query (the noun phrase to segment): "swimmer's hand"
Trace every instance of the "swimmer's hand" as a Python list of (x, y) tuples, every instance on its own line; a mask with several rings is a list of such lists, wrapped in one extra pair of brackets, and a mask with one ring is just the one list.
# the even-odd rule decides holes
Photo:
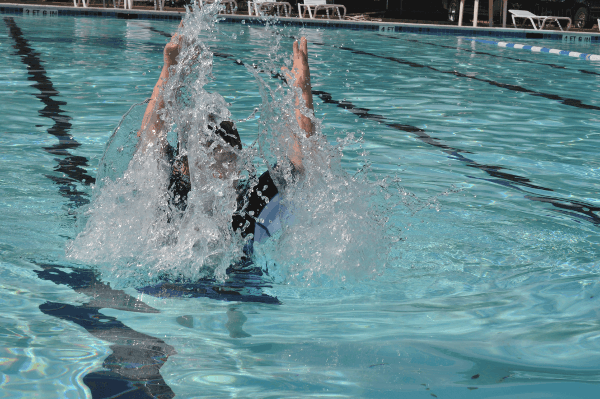
[[(301, 96), (307, 109), (313, 110), (312, 89), (310, 79), (310, 73), (308, 59), (307, 41), (305, 37), (293, 43), (293, 64), (291, 73), (286, 67), (281, 69), (288, 83), (293, 83), (293, 87), (298, 87), (301, 91)], [(301, 173), (304, 169), (303, 162), (303, 153), (300, 142), (297, 137), (293, 136), (294, 140), (289, 150), (288, 156), (295, 169)], [(311, 119), (304, 115), (300, 109), (301, 100), (300, 97), (296, 97), (295, 105), (296, 107), (295, 114), (299, 127), (306, 132), (306, 137), (310, 137), (313, 133), (313, 127)]]
[(178, 64), (176, 59), (180, 52), (181, 46), (179, 42), (180, 36), (176, 33), (171, 39), (171, 41), (165, 46), (164, 51), (164, 66), (168, 69), (169, 67)]
[[(288, 82), (293, 82), (293, 85), (301, 89), (301, 94), (307, 108), (313, 110), (312, 89), (310, 79), (310, 71), (308, 61), (307, 41), (305, 37), (301, 37), (300, 41), (295, 41), (293, 45), (293, 64), (291, 73), (287, 68), (283, 67), (282, 71)], [(301, 113), (299, 107), (300, 103), (300, 99), (296, 98), (296, 117), (300, 127), (307, 133), (307, 137), (313, 134), (313, 130), (312, 123), (310, 119)]]

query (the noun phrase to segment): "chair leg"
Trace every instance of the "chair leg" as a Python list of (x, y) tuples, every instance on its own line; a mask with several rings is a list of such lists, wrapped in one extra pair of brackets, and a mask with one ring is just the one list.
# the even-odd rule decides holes
[(558, 19), (555, 20), (561, 31), (564, 31), (561, 24), (560, 23)]
[(531, 22), (533, 26), (534, 30), (538, 30), (538, 29), (533, 19), (534, 18), (529, 17), (528, 18)]
[(511, 15), (514, 27), (517, 28), (517, 27), (514, 15)]

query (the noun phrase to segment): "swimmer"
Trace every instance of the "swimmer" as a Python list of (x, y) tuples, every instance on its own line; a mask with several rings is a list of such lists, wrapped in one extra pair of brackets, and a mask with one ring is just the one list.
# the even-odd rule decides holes
[[(172, 204), (183, 211), (186, 207), (187, 195), (191, 189), (190, 174), (187, 156), (178, 154), (176, 150), (167, 143), (165, 121), (158, 116), (166, 107), (162, 92), (169, 79), (170, 67), (177, 63), (177, 57), (181, 48), (180, 36), (175, 34), (164, 50), (164, 65), (147, 106), (138, 136), (140, 137), (138, 151), (145, 152), (156, 143), (164, 157), (169, 160), (171, 171), (169, 189), (173, 195)], [(269, 172), (265, 172), (254, 186), (261, 188), (259, 193), (245, 182), (238, 183), (238, 208), (232, 218), (233, 231), (240, 230), (243, 237), (255, 232), (256, 218), (267, 204), (278, 192)], [(313, 102), (308, 61), (307, 39), (303, 37), (293, 43), (293, 65), (291, 71), (284, 67), (282, 71), (288, 81), (294, 81), (294, 86), (300, 89), (300, 95), (296, 97), (295, 106), (296, 122), (309, 138), (314, 132), (312, 121), (301, 112), (300, 107), (302, 100), (308, 109), (313, 110)], [(213, 120), (215, 133), (223, 139), (227, 146), (218, 145), (213, 149), (214, 163), (210, 168), (215, 177), (225, 179), (237, 172), (237, 156), (233, 148), (241, 150), (243, 144), (233, 122), (225, 120), (220, 122)], [(289, 161), (295, 174), (303, 174), (303, 151), (300, 140), (292, 133), (293, 139), (288, 152)], [(210, 142), (206, 146), (210, 146), (214, 143)]]

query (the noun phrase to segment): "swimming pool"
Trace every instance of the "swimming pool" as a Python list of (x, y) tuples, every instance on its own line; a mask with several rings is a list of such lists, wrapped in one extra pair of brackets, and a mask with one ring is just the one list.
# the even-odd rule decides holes
[[(87, 267), (65, 257), (65, 247), (80, 229), (74, 216), (91, 200), (91, 185), (108, 137), (128, 108), (148, 97), (162, 67), (162, 48), (177, 23), (57, 17), (52, 26), (39, 29), (41, 17), (4, 16), (1, 30), (4, 131), (0, 137), (2, 156), (1, 249), (2, 397), (97, 397), (109, 383), (112, 394), (145, 390), (147, 397), (339, 397), (544, 397), (595, 397), (598, 374), (597, 268), (598, 238), (598, 135), (600, 95), (596, 86), (599, 63), (485, 45), (460, 37), (278, 28), (223, 24), (214, 47), (214, 80), (209, 87), (224, 96), (235, 119), (246, 119), (261, 101), (256, 82), (246, 66), (266, 59), (276, 36), (287, 50), (297, 34), (307, 35), (317, 116), (323, 119), (323, 131), (331, 142), (351, 132), (364, 132), (364, 143), (348, 147), (340, 163), (352, 175), (369, 159), (371, 179), (397, 180), (410, 196), (388, 216), (401, 230), (401, 240), (392, 250), (389, 264), (377, 273), (339, 280), (305, 282), (260, 278), (238, 302), (215, 282), (196, 298), (156, 297), (127, 286), (122, 293), (114, 292)], [(237, 125), (245, 145), (254, 142), (260, 121), (255, 116)], [(541, 45), (562, 48), (555, 42), (535, 41)]]

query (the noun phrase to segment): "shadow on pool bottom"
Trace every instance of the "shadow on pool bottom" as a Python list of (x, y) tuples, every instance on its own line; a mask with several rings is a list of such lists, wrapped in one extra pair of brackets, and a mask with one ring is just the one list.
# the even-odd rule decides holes
[[(87, 295), (91, 299), (84, 304), (76, 305), (48, 301), (38, 306), (41, 312), (81, 326), (91, 335), (109, 343), (109, 348), (112, 352), (103, 362), (103, 369), (94, 371), (84, 376), (83, 381), (94, 399), (125, 398), (146, 398), (169, 399), (175, 397), (175, 393), (163, 378), (159, 371), (171, 355), (177, 354), (176, 349), (159, 338), (138, 332), (127, 326), (115, 317), (101, 314), (99, 309), (106, 308), (142, 313), (160, 313), (156, 309), (121, 291), (111, 289), (109, 285), (101, 282), (92, 270), (45, 264), (38, 264), (41, 270), (35, 271), (41, 279), (68, 286), (77, 292)], [(405, 348), (415, 355), (416, 362), (426, 366), (419, 375), (422, 388), (414, 388), (416, 384), (405, 385), (400, 383), (393, 392), (364, 387), (364, 398), (492, 398), (530, 399), (537, 398), (584, 399), (597, 397), (597, 370), (572, 370), (552, 368), (538, 368), (531, 366), (494, 361), (465, 355), (458, 352), (434, 347), (426, 343), (424, 348)], [(211, 297), (234, 302), (249, 295), (253, 302), (262, 297), (257, 287), (265, 286), (260, 274), (250, 266), (229, 272), (238, 275), (229, 279), (229, 285), (214, 284), (209, 280), (188, 284), (165, 282), (150, 287), (140, 288), (141, 292), (152, 291), (159, 297)], [(243, 313), (233, 307), (227, 311), (228, 322), (224, 325), (231, 338), (242, 338), (251, 336), (242, 329), (246, 318)], [(184, 327), (194, 328), (193, 316), (179, 316), (175, 322)], [(406, 366), (388, 361), (368, 366), (373, 369)], [(270, 297), (266, 304), (280, 304), (276, 297)], [(253, 290), (252, 286), (257, 289), (251, 295), (243, 290)], [(453, 368), (444, 371), (444, 365)]]
[[(93, 336), (111, 344), (109, 347), (112, 352), (103, 362), (103, 370), (93, 372), (84, 376), (83, 382), (90, 390), (94, 399), (122, 398), (146, 398), (169, 399), (176, 396), (160, 374), (160, 369), (170, 356), (177, 353), (174, 348), (160, 339), (134, 330), (122, 323), (117, 318), (100, 313), (100, 309), (106, 308), (143, 313), (160, 313), (156, 309), (120, 290), (114, 290), (107, 284), (100, 281), (98, 275), (93, 270), (46, 264), (37, 264), (42, 270), (35, 271), (39, 278), (61, 285), (65, 285), (91, 298), (89, 302), (77, 306), (69, 304), (48, 301), (38, 306), (42, 313), (77, 324)], [(207, 298), (235, 302), (259, 302), (269, 304), (281, 304), (277, 298), (261, 293), (260, 288), (267, 286), (262, 279), (262, 270), (248, 263), (228, 269), (230, 279), (221, 284), (213, 279), (201, 280), (195, 283), (164, 282), (160, 284), (137, 289), (143, 293), (163, 298), (182, 297)], [(242, 313), (234, 309), (227, 311), (228, 322), (225, 326), (232, 338), (242, 338), (250, 336), (242, 328), (246, 318)], [(178, 323), (184, 327), (193, 328), (193, 319), (190, 315), (177, 318)]]

